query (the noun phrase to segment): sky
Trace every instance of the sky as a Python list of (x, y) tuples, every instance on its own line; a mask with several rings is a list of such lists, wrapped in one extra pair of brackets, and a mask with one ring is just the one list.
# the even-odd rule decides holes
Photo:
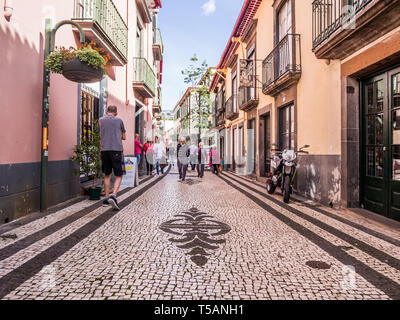
[(196, 54), (200, 61), (206, 60), (209, 66), (217, 66), (230, 36), (244, 0), (162, 0), (162, 7), (159, 14), (158, 23), (161, 33), (164, 46), (162, 94), (162, 111), (173, 110), (188, 86), (183, 81), (182, 70), (189, 66), (191, 57)]

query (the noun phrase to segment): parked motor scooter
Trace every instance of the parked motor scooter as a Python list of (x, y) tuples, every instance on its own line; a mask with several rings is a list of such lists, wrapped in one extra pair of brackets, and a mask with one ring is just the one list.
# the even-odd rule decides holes
[(282, 176), (282, 168), (283, 162), (282, 155), (282, 151), (281, 151), (277, 149), (272, 149), (271, 151), (275, 152), (275, 153), (271, 159), (271, 172), (268, 173), (268, 177), (266, 182), (267, 184), (267, 192), (272, 195), (275, 191), (276, 187), (281, 186)]
[(302, 150), (311, 146), (305, 145), (297, 151), (291, 150), (284, 150), (281, 154), (278, 150), (278, 156), (276, 155), (272, 158), (271, 165), (273, 164), (275, 168), (269, 176), (267, 180), (267, 191), (269, 194), (273, 194), (277, 186), (281, 187), (284, 202), (288, 203), (290, 199), (290, 195), (292, 192), (292, 188), (298, 165), (296, 161), (298, 153), (303, 153), (307, 154), (309, 152)]

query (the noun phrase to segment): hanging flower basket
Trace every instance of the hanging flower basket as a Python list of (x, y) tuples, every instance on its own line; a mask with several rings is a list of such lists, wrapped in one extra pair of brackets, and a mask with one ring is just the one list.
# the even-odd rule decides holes
[(95, 42), (91, 42), (90, 44), (84, 44), (83, 46), (76, 48), (71, 47), (68, 49), (62, 47), (52, 52), (45, 61), (45, 64), (53, 74), (62, 74), (67, 79), (74, 82), (83, 83), (91, 83), (101, 81), (105, 73), (105, 68), (110, 66), (110, 55), (104, 53), (104, 50), (96, 46)]
[(81, 83), (92, 83), (101, 81), (104, 75), (104, 68), (100, 67), (96, 69), (96, 68), (92, 67), (87, 63), (82, 61), (77, 58), (69, 61), (63, 62), (62, 67), (62, 73), (65, 78), (71, 81)]

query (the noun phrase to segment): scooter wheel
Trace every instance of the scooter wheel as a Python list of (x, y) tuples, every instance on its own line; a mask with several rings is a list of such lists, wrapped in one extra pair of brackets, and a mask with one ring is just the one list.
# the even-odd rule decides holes
[(267, 191), (269, 194), (273, 194), (275, 191), (276, 186), (275, 186), (271, 183), (267, 183)]
[(290, 177), (286, 177), (284, 180), (283, 187), (284, 185), (283, 192), (283, 200), (285, 203), (289, 203), (290, 197)]

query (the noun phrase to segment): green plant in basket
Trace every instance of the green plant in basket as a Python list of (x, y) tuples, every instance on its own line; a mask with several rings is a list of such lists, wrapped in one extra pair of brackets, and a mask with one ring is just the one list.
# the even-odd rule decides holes
[(77, 57), (76, 56), (76, 49), (72, 47), (71, 46), (68, 50), (64, 47), (60, 47), (62, 48), (57, 48), (49, 55), (45, 61), (45, 64), (48, 69), (52, 72), (58, 74), (62, 74), (62, 66), (63, 62), (72, 60)]
[(111, 57), (109, 53), (105, 53), (104, 49), (97, 47), (96, 43), (92, 41), (81, 46), (77, 48), (71, 47), (68, 50), (64, 47), (57, 48), (49, 55), (45, 61), (46, 67), (52, 72), (58, 74), (63, 74), (63, 63), (70, 61), (77, 58), (82, 62), (87, 64), (91, 67), (95, 69), (104, 68), (110, 65)]
[(85, 62), (90, 66), (96, 69), (102, 68), (105, 67), (106, 63), (105, 59), (95, 50), (90, 46), (84, 48), (76, 50), (76, 55), (79, 59), (80, 61)]

